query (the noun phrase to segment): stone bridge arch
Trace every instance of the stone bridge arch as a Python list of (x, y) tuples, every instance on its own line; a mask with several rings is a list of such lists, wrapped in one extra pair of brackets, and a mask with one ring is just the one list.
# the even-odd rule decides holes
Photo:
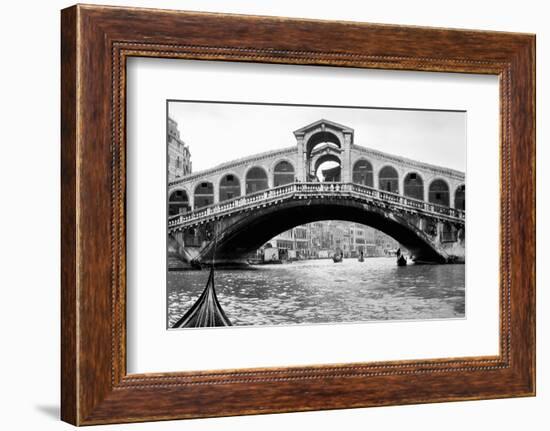
[(265, 190), (270, 187), (269, 182), (269, 176), (268, 172), (264, 166), (260, 165), (255, 165), (247, 169), (245, 173), (244, 179), (245, 183), (245, 193), (250, 194)]
[(352, 182), (370, 187), (374, 187), (374, 173), (373, 166), (370, 160), (362, 156), (358, 156), (353, 162), (352, 175)]
[(444, 248), (438, 246), (439, 235), (445, 223), (435, 223), (433, 234), (428, 234), (423, 227), (435, 222), (419, 217), (396, 213), (390, 213), (383, 208), (353, 199), (329, 199), (320, 197), (309, 199), (305, 202), (301, 199), (290, 199), (264, 208), (260, 211), (246, 212), (213, 222), (208, 228), (211, 236), (209, 241), (197, 256), (196, 260), (202, 262), (210, 262), (215, 250), (215, 259), (217, 263), (234, 263), (240, 259), (244, 262), (248, 254), (256, 250), (272, 238), (277, 235), (299, 225), (324, 220), (343, 220), (367, 225), (387, 234), (411, 251), (417, 261), (423, 262), (444, 263), (452, 260)]
[(433, 203), (439, 205), (450, 207), (451, 201), (452, 191), (449, 182), (445, 179), (441, 177), (436, 177), (429, 183), (428, 190), (428, 202)]
[(461, 184), (456, 187), (454, 194), (454, 208), (465, 211), (465, 184)]
[(296, 170), (295, 165), (291, 159), (287, 158), (277, 158), (271, 165), (270, 172), (272, 172), (273, 180), (273, 187), (276, 187), (294, 182), (296, 178)]
[(403, 185), (403, 195), (409, 197), (420, 200), (425, 200), (425, 191), (426, 185), (423, 177), (421, 173), (417, 171), (412, 170), (406, 172), (402, 179)]
[(342, 160), (339, 152), (331, 151), (326, 151), (321, 154), (317, 155), (312, 159), (311, 164), (311, 170), (312, 174), (316, 176), (319, 169), (323, 163), (328, 162), (334, 162), (338, 164), (338, 169), (334, 168), (338, 172), (333, 172), (333, 178), (324, 180), (332, 182), (337, 181), (341, 181)]
[(242, 187), (241, 180), (237, 174), (232, 171), (228, 171), (230, 172), (226, 172), (220, 177), (218, 185), (218, 202), (223, 202), (241, 196)]
[(400, 181), (399, 172), (397, 168), (390, 164), (386, 164), (378, 171), (378, 187), (380, 190), (387, 191), (393, 193), (399, 193), (399, 183)]
[(172, 216), (184, 213), (191, 211), (192, 207), (192, 197), (189, 193), (187, 189), (182, 187), (171, 190), (168, 196), (168, 216)]
[(339, 149), (343, 148), (343, 138), (337, 135), (341, 134), (339, 132), (330, 130), (322, 129), (317, 131), (316, 131), (307, 138), (306, 145), (306, 153), (308, 157), (310, 157), (315, 148), (320, 144), (326, 143), (330, 145), (331, 144)]

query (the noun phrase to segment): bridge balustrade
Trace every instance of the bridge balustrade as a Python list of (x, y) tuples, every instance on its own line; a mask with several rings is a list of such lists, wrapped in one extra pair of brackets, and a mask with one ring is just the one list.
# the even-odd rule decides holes
[(374, 197), (378, 197), (378, 190), (375, 189), (364, 185), (362, 185), (355, 183), (351, 183), (351, 190), (354, 192), (360, 193), (369, 196)]
[(379, 192), (379, 198), (385, 200), (396, 203), (401, 203), (401, 196), (386, 192), (380, 191)]
[(190, 221), (196, 221), (212, 215), (228, 212), (232, 210), (283, 197), (293, 195), (297, 193), (303, 194), (354, 193), (359, 195), (430, 212), (458, 218), (464, 218), (464, 211), (426, 202), (394, 193), (380, 190), (367, 186), (355, 183), (303, 183), (297, 182), (239, 197), (184, 214), (177, 215), (169, 217), (168, 227), (174, 227)]
[(422, 201), (405, 197), (403, 197), (403, 201), (405, 205), (411, 206), (418, 209), (425, 209), (425, 203)]

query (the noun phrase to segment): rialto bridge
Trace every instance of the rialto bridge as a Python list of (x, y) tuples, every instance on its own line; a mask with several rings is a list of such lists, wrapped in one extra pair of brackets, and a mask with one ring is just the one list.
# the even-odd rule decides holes
[(169, 248), (186, 261), (207, 262), (215, 254), (217, 262), (238, 262), (276, 235), (298, 225), (315, 221), (334, 219), (351, 221), (371, 226), (391, 236), (412, 252), (417, 262), (464, 262), (465, 196), (465, 176), (462, 172), (385, 153), (362, 146), (355, 142), (354, 129), (326, 120), (320, 120), (294, 131), (295, 146), (254, 155), (222, 164), (210, 169), (194, 173), (170, 183), (168, 189), (168, 222)]

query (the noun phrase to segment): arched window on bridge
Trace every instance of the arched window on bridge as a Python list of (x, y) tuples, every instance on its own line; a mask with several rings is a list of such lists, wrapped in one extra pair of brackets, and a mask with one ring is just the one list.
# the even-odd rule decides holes
[(240, 196), (241, 192), (239, 179), (233, 174), (227, 174), (222, 177), (220, 182), (219, 193), (219, 201), (221, 202), (235, 198)]
[(291, 163), (287, 161), (281, 161), (275, 166), (274, 171), (274, 187), (276, 187), (294, 182), (294, 169)]
[(246, 175), (246, 194), (250, 194), (267, 189), (268, 189), (268, 178), (266, 173), (263, 168), (258, 167), (254, 167), (248, 171)]
[(418, 173), (413, 172), (407, 174), (404, 179), (404, 195), (411, 198), (420, 200), (424, 200), (424, 190), (423, 181), (421, 177)]
[(188, 198), (187, 193), (183, 190), (175, 190), (170, 194), (169, 199), (168, 212), (169, 216), (177, 215), (178, 214), (183, 214), (190, 211), (190, 207)]
[(465, 210), (465, 185), (461, 185), (456, 189), (455, 193), (454, 202), (454, 207), (457, 209), (461, 210)]
[(435, 204), (445, 206), (449, 206), (449, 188), (446, 182), (440, 179), (437, 179), (432, 182), (429, 187), (429, 202)]
[(386, 166), (380, 170), (379, 175), (379, 189), (385, 191), (395, 193), (399, 193), (398, 178), (398, 174), (396, 169), (390, 166)]
[(194, 208), (196, 209), (211, 205), (214, 203), (214, 188), (212, 182), (201, 182), (196, 186), (194, 194)]
[(365, 160), (360, 160), (355, 163), (353, 167), (352, 180), (355, 183), (364, 185), (369, 187), (373, 187), (373, 170), (372, 165), (369, 161)]

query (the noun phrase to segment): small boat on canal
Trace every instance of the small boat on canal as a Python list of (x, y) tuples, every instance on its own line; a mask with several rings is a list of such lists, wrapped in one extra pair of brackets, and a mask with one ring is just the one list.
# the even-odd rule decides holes
[(218, 300), (215, 289), (214, 274), (214, 266), (212, 263), (210, 270), (208, 280), (204, 290), (198, 299), (193, 305), (171, 328), (210, 327), (233, 326), (223, 310)]
[(332, 258), (334, 263), (341, 263), (343, 260), (343, 252), (340, 250), (336, 250)]
[(407, 264), (407, 260), (405, 256), (404, 256), (399, 248), (396, 252), (397, 258), (397, 266), (406, 266)]

